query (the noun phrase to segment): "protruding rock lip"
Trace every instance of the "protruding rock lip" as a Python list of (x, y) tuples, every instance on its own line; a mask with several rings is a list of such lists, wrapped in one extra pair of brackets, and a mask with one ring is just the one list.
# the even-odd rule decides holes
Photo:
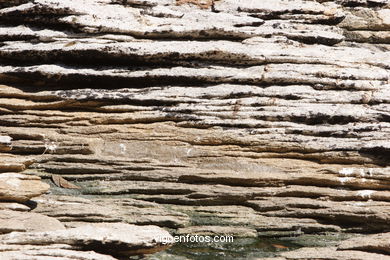
[(29, 212), (21, 212), (10, 210), (0, 210), (0, 233), (4, 234), (12, 232), (38, 232), (47, 231), (64, 230), (65, 228), (63, 224), (55, 218), (49, 217), (41, 214)]
[[(117, 256), (127, 256), (154, 253), (165, 249), (172, 246), (173, 237), (168, 232), (156, 226), (138, 226), (121, 223), (98, 223), (100, 224), (87, 225), (69, 229), (44, 232), (16, 232), (6, 235), (0, 236), (1, 240), (0, 245), (36, 245), (47, 246), (53, 244), (66, 244), (77, 250), (87, 251), (91, 250), (99, 253)], [(160, 241), (162, 237), (171, 239)]]
[(0, 136), (0, 152), (9, 151), (12, 149), (12, 138), (8, 136)]
[(346, 240), (341, 242), (338, 247), (338, 250), (356, 250), (368, 252), (381, 254), (390, 255), (390, 232), (386, 232), (388, 233), (384, 233), (369, 235), (362, 237), (357, 237)]
[(36, 176), (26, 175), (19, 173), (0, 173), (0, 187), (2, 187), (0, 191), (0, 201), (6, 201), (25, 202), (34, 197), (36, 197), (45, 193), (49, 190), (50, 186), (46, 183), (42, 182), (40, 177)]

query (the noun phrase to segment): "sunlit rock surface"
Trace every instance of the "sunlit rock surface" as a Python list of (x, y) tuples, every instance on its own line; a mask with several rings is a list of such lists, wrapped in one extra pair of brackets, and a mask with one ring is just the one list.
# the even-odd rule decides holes
[(5, 235), (0, 236), (1, 240), (0, 245), (5, 253), (13, 251), (16, 245), (30, 245), (41, 246), (45, 249), (46, 246), (57, 245), (64, 245), (64, 249), (71, 249), (77, 251), (95, 251), (99, 253), (121, 257), (125, 257), (133, 255), (139, 255), (151, 253), (159, 251), (170, 246), (170, 243), (163, 243), (158, 239), (164, 237), (171, 238), (170, 234), (166, 231), (156, 226), (138, 226), (121, 223), (102, 223), (98, 224), (92, 224), (63, 230), (40, 232), (15, 232)]
[(28, 212), (20, 212), (9, 210), (0, 210), (0, 234), (3, 234), (13, 232), (39, 231), (47, 231), (60, 230), (65, 229), (63, 224), (59, 220), (40, 214)]
[[(385, 259), (389, 257), (389, 245), (378, 243), (390, 228), (390, 7), (388, 0), (344, 0), (336, 1), (292, 0), (216, 0), (212, 1), (184, 0), (12, 0), (0, 2), (0, 210), (42, 214), (60, 221), (68, 229), (99, 222), (153, 225), (168, 229), (173, 234), (233, 234), (238, 237), (279, 237), (334, 233), (375, 233), (365, 245), (352, 242), (326, 248), (310, 247), (280, 254), (281, 259), (313, 259), (326, 255), (331, 259)], [(25, 259), (56, 255), (65, 259), (113, 259), (104, 252), (90, 252), (67, 245), (55, 246), (53, 241), (43, 247), (21, 246), (0, 250), (8, 259)], [(53, 175), (62, 177), (81, 189), (64, 189), (53, 184)], [(27, 224), (16, 231), (31, 231)]]
[(0, 173), (0, 201), (5, 201), (26, 202), (31, 198), (36, 197), (48, 191), (50, 187), (48, 184), (41, 182), (41, 178), (37, 176), (26, 175), (19, 173)]

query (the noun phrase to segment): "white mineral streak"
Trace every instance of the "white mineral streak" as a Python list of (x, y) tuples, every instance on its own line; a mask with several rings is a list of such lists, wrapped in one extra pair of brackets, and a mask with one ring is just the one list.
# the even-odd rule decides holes
[(339, 174), (344, 176), (348, 176), (353, 174), (354, 172), (354, 168), (343, 168), (343, 169), (339, 171)]
[(358, 192), (357, 190), (357, 195), (363, 198), (371, 198), (371, 195), (376, 192), (372, 190), (359, 190)]

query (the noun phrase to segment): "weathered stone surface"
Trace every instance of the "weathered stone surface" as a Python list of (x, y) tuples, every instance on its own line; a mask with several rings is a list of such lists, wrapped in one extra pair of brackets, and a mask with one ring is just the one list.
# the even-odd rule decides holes
[[(170, 228), (175, 232), (203, 233), (212, 225), (216, 232), (242, 232), (248, 236), (277, 237), (334, 232), (390, 232), (390, 176), (389, 172), (390, 102), (390, 20), (390, 3), (385, 0), (343, 0), (337, 1), (271, 0), (255, 1), (233, 0), (126, 0), (84, 0), (80, 1), (38, 0), (0, 1), (0, 85), (0, 105), (0, 172), (23, 172), (26, 183), (37, 183), (36, 175), (52, 185), (52, 194), (33, 199), (37, 205), (32, 211), (57, 218), (68, 227), (81, 227), (87, 222), (149, 224)], [(290, 259), (327, 257), (349, 259), (387, 258), (384, 251), (373, 252), (333, 247), (303, 249), (281, 257)], [(45, 184), (40, 191), (16, 196), (20, 189), (0, 196), (1, 201), (15, 195), (20, 203), (44, 192)], [(63, 189), (60, 177), (81, 188), (76, 190)], [(3, 204), (0, 208), (27, 210), (24, 206)], [(25, 248), (23, 252), (37, 254), (44, 249)], [(63, 250), (75, 249), (71, 247), (57, 247)]]
[(0, 136), (0, 152), (3, 151), (7, 151), (11, 150), (11, 144), (12, 138), (8, 136)]
[(9, 210), (20, 211), (24, 212), (25, 211), (29, 211), (30, 209), (29, 207), (23, 204), (10, 202), (0, 202), (0, 210)]
[(118, 223), (86, 225), (76, 228), (58, 231), (38, 232), (16, 232), (1, 236), (1, 244), (8, 245), (24, 245), (28, 244), (35, 245), (41, 245), (64, 244), (70, 245), (73, 249), (86, 251), (91, 250), (99, 253), (119, 256), (123, 256), (153, 253), (164, 249), (170, 246), (170, 243), (163, 244), (160, 238), (165, 237), (173, 239), (168, 232), (155, 226), (138, 226)]
[[(380, 259), (390, 259), (389, 233), (380, 233), (382, 234), (367, 235), (351, 238), (341, 242), (337, 246), (325, 248), (314, 247), (310, 248), (310, 247), (300, 249), (289, 252), (280, 253), (281, 259), (325, 259), (323, 260), (332, 259)], [(268, 259), (275, 259), (273, 258), (265, 258)]]
[(55, 259), (68, 260), (74, 259), (83, 260), (111, 260), (118, 259), (111, 256), (97, 253), (93, 251), (80, 251), (72, 250), (72, 246), (65, 244), (39, 245), (26, 245), (4, 244), (0, 244), (0, 258), (10, 260), (32, 260), (30, 259), (45, 260)]
[(18, 173), (0, 173), (0, 201), (9, 201), (24, 202), (32, 198), (40, 195), (48, 191), (50, 186), (47, 184), (42, 182), (40, 178), (36, 176), (31, 176)]
[(240, 227), (218, 226), (193, 226), (191, 227), (178, 229), (176, 234), (179, 235), (184, 235), (189, 234), (193, 235), (212, 236), (221, 236), (246, 237), (257, 237), (257, 233), (255, 229), (246, 228)]
[(46, 195), (35, 199), (37, 206), (33, 211), (53, 217), (54, 217), (62, 222), (69, 227), (79, 226), (85, 224), (85, 222), (125, 222), (130, 224), (147, 225), (156, 225), (164, 227), (175, 228), (183, 227), (189, 225), (189, 217), (185, 214), (171, 210), (163, 206), (156, 203), (131, 199), (130, 198), (118, 199), (96, 199), (92, 200), (70, 197), (72, 196), (62, 196)]
[[(243, 227), (257, 230), (257, 235), (261, 237), (272, 237), (295, 236), (305, 234), (316, 234), (330, 232), (338, 232), (342, 229), (335, 225), (321, 223), (313, 219), (308, 218), (276, 217), (265, 216), (261, 213), (257, 212), (252, 208), (241, 206), (173, 206), (175, 210), (186, 213), (190, 216), (195, 229), (199, 226), (208, 225), (216, 226), (223, 225), (222, 230), (226, 227), (226, 230), (232, 229), (233, 232), (236, 228), (238, 230)], [(184, 228), (184, 230), (193, 230), (189, 226), (188, 228)], [(240, 233), (236, 235), (240, 238)]]
[[(213, 6), (215, 11), (175, 6), (175, 1), (171, 1), (163, 7), (164, 3), (159, 3), (159, 6), (149, 7), (142, 9), (131, 6), (114, 5), (93, 1), (85, 1), (81, 4), (76, 5), (69, 1), (62, 1), (58, 3), (50, 1), (34, 1), (36, 2), (8, 8), (1, 10), (2, 20), (6, 22), (33, 23), (39, 21), (54, 25), (58, 24), (84, 32), (93, 34), (102, 33), (119, 33), (140, 38), (183, 38), (198, 39), (221, 38), (232, 38), (243, 39), (255, 36), (284, 35), (291, 38), (309, 42), (318, 41), (327, 44), (334, 44), (341, 41), (343, 37), (337, 27), (312, 25), (317, 20), (329, 20), (330, 23), (342, 20), (344, 14), (329, 14), (332, 11), (320, 4), (306, 4), (307, 9), (302, 13), (313, 11), (319, 15), (297, 16), (297, 20), (308, 20), (299, 26), (292, 24), (288, 19), (282, 20), (275, 26), (272, 22), (266, 23), (261, 19), (248, 14), (232, 13), (231, 9), (237, 9), (236, 2)], [(268, 2), (258, 6), (257, 16), (261, 17), (263, 12), (266, 16), (276, 16), (281, 13), (292, 13), (298, 9), (306, 8), (281, 0), (279, 5), (272, 5)], [(6, 38), (20, 39), (37, 37), (27, 29), (25, 36), (12, 34)], [(51, 33), (46, 33), (47, 37), (39, 38), (47, 41), (65, 37)], [(39, 15), (51, 13), (51, 17), (45, 18)], [(245, 8), (253, 8), (254, 7), (240, 7), (246, 12)], [(210, 19), (214, 23), (209, 23)]]
[(7, 172), (19, 172), (23, 171), (34, 162), (34, 159), (30, 156), (26, 156), (20, 157), (22, 156), (16, 156), (2, 153), (1, 155), (0, 168), (0, 173)]
[(46, 216), (41, 214), (26, 212), (19, 212), (8, 210), (0, 210), (0, 232), (1, 234), (13, 232), (47, 231), (51, 231), (65, 229), (64, 225), (59, 221), (57, 219)]
[(2, 259), (13, 260), (32, 260), (30, 259), (39, 260), (48, 260), (53, 259), (70, 260), (74, 259), (83, 260), (113, 260), (117, 259), (107, 255), (99, 254), (95, 252), (91, 251), (79, 251), (60, 249), (47, 249), (44, 247), (38, 248), (35, 250), (26, 250), (8, 251), (0, 252), (0, 256)]
[(338, 259), (355, 260), (365, 260), (376, 259), (385, 260), (390, 259), (389, 257), (381, 254), (363, 252), (359, 251), (339, 251), (335, 248), (329, 247), (331, 248), (305, 248), (289, 252), (284, 253), (280, 254), (287, 259), (313, 259), (334, 260)]
[(338, 247), (339, 250), (356, 250), (369, 252), (378, 253), (390, 255), (390, 233), (380, 233), (382, 234), (368, 235), (354, 238), (341, 242), (341, 243)]

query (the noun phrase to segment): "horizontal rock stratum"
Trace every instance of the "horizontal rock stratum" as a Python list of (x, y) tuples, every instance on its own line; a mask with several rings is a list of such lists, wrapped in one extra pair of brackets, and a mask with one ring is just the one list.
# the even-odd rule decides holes
[[(18, 230), (16, 245), (0, 246), (0, 253), (11, 259), (57, 255), (66, 259), (113, 259), (116, 255), (90, 247), (80, 248), (72, 230), (82, 229), (87, 224), (98, 222), (130, 224), (142, 235), (142, 225), (154, 225), (168, 229), (174, 234), (234, 234), (238, 237), (282, 237), (333, 233), (340, 234), (348, 233), (351, 239), (324, 248), (311, 246), (280, 254), (281, 259), (315, 259), (326, 254), (329, 259), (386, 259), (390, 257), (388, 243), (378, 243), (390, 230), (390, 3), (386, 0), (261, 0), (79, 0), (0, 0), (0, 201), (0, 221), (5, 222), (11, 214), (36, 214), (38, 220), (48, 217), (58, 231), (45, 230), (29, 225), (1, 226), (2, 234)], [(43, 247), (36, 245), (38, 231), (50, 233)], [(75, 242), (58, 245), (57, 238), (65, 239), (71, 232)], [(366, 244), (358, 240), (367, 233), (372, 234)], [(152, 252), (165, 248), (153, 243)], [(13, 234), (7, 234), (7, 242)]]
[[(0, 236), (1, 240), (0, 246), (1, 251), (5, 251), (5, 254), (16, 249), (15, 245), (20, 245), (22, 249), (26, 246), (26, 251), (17, 253), (21, 255), (29, 253), (28, 250), (40, 250), (39, 247), (45, 250), (49, 249), (53, 245), (65, 250), (88, 251), (95, 251), (99, 253), (122, 257), (126, 256), (147, 254), (159, 251), (170, 246), (170, 243), (162, 243), (158, 238), (172, 238), (168, 232), (156, 226), (138, 226), (121, 223), (102, 223), (98, 224), (81, 226), (77, 228), (72, 228), (64, 230), (49, 231), (43, 232), (27, 232), (23, 233), (17, 232)], [(33, 247), (29, 249), (26, 245), (30, 245)], [(2, 253), (0, 251), (0, 258)]]
[(32, 198), (32, 197), (36, 197), (44, 193), (49, 190), (50, 186), (48, 184), (41, 182), (41, 178), (36, 176), (31, 176), (18, 173), (0, 173), (0, 201), (9, 201), (24, 202)]

